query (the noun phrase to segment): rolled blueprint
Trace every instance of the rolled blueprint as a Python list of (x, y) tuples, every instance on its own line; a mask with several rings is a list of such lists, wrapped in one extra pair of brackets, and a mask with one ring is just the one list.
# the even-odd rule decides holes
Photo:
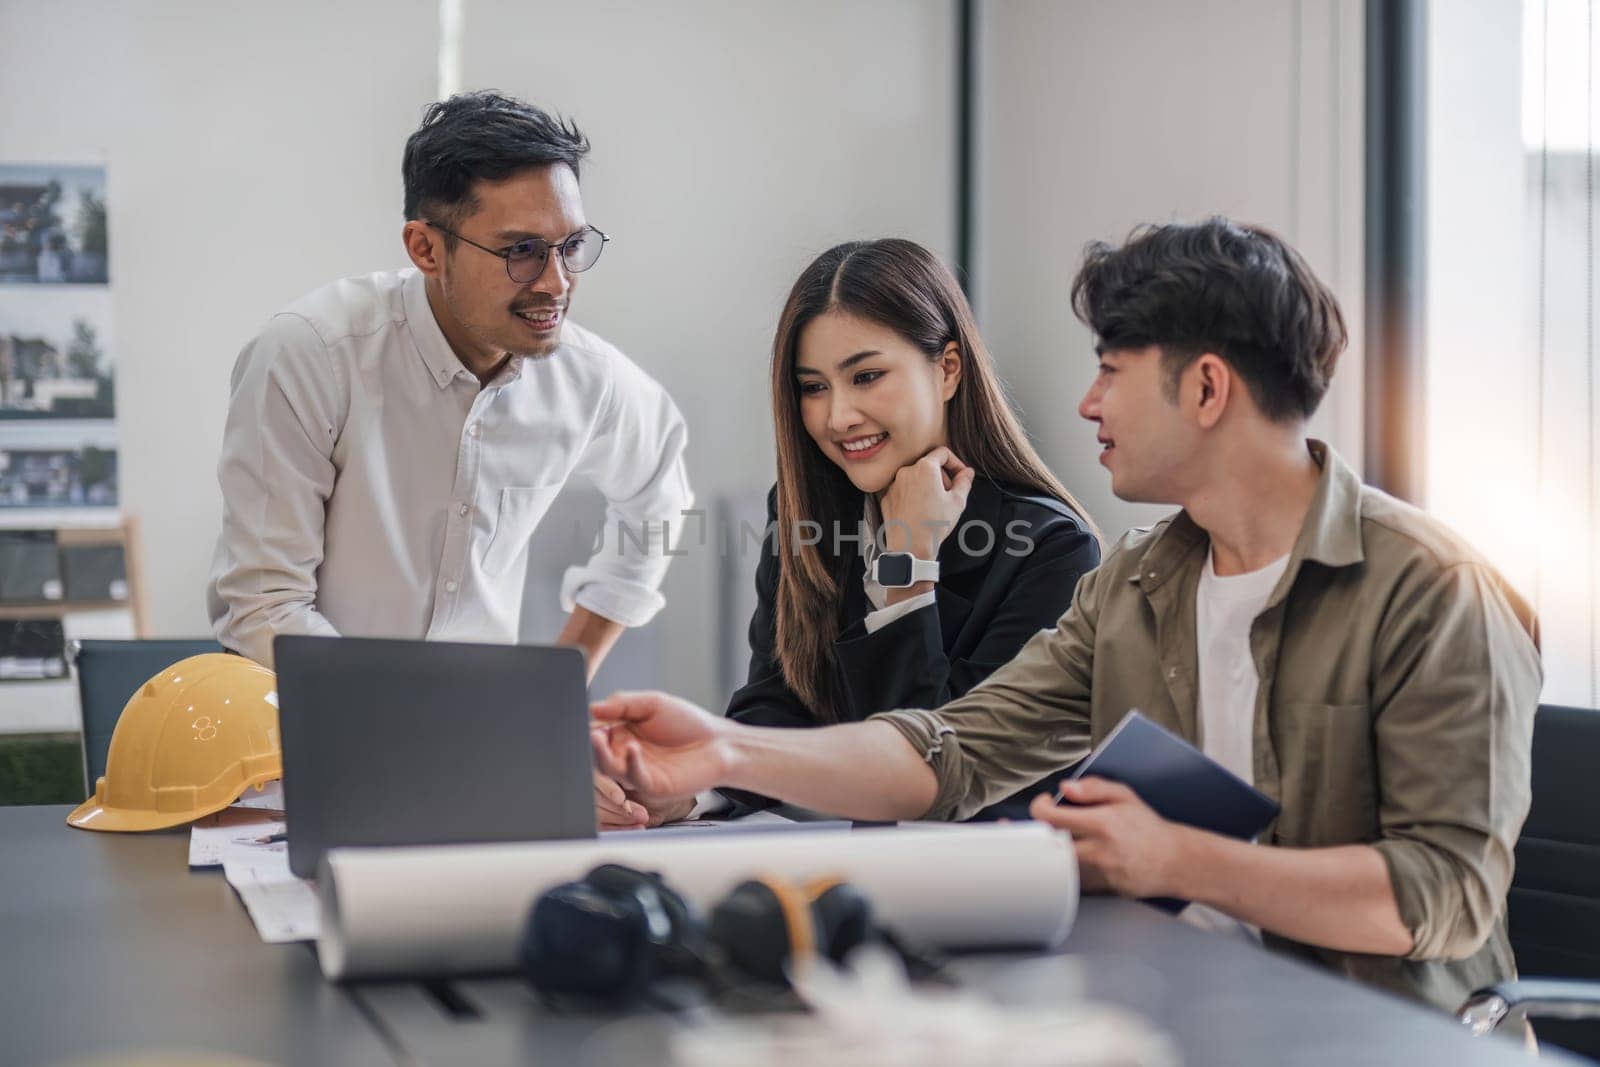
[(668, 833), (617, 840), (556, 841), (539, 843), (331, 849), (318, 879), (322, 916), (318, 952), (321, 970), (330, 979), (486, 974), (515, 970), (517, 945), (532, 903), (554, 885), (580, 878), (599, 863), (618, 863), (659, 873), (703, 912), (746, 878), (764, 875), (800, 881), (829, 876), (846, 878), (868, 894), (879, 921), (916, 942), (951, 948), (1054, 947), (1066, 937), (1075, 915), (1079, 888), (1075, 857), (1068, 836), (1037, 823), (788, 832), (768, 834)]

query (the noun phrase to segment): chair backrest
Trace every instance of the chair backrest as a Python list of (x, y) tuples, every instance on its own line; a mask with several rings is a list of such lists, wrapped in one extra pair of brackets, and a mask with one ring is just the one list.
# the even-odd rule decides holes
[(717, 673), (714, 692), (724, 704), (731, 694), (746, 684), (751, 658), (749, 628), (758, 603), (755, 576), (760, 561), (766, 518), (766, 489), (752, 488), (743, 492), (725, 494), (713, 500), (711, 510), (715, 546), (716, 646), (715, 658)]
[[(605, 497), (585, 482), (572, 482), (553, 500), (530, 540), (528, 570), (525, 582), (518, 641), (529, 644), (550, 643), (556, 639), (568, 615), (560, 608), (560, 593), (566, 568), (587, 562), (594, 549), (595, 540), (607, 521)], [(599, 696), (622, 689), (651, 689), (661, 687), (663, 660), (662, 631), (674, 615), (669, 610), (643, 627), (627, 629), (604, 661), (589, 689)]]
[(97, 781), (105, 772), (105, 764), (113, 730), (126, 703), (142, 684), (167, 667), (190, 656), (222, 651), (221, 646), (211, 639), (168, 639), (164, 640), (83, 640), (75, 643), (73, 659), (77, 673), (81, 712), (83, 761), (86, 795), (92, 795)]
[[(1538, 708), (1533, 738), (1531, 778), (1532, 805), (1516, 849), (1516, 869), (1508, 901), (1509, 932), (1519, 972), (1523, 977), (1559, 977), (1600, 979), (1600, 816), (1600, 710), (1545, 705)], [(1594, 1025), (1540, 1019), (1535, 1023), (1540, 1038), (1592, 1056), (1600, 1056), (1600, 1035)]]

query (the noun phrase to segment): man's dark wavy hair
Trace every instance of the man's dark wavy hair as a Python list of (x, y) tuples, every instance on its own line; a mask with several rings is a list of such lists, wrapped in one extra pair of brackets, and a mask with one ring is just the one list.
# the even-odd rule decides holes
[[(452, 229), (478, 209), (472, 186), (479, 180), (498, 181), (527, 170), (564, 163), (577, 175), (590, 146), (575, 124), (520, 100), (491, 91), (460, 93), (428, 106), (419, 128), (407, 139), (403, 155), (404, 211), (407, 220), (423, 219)], [(454, 248), (455, 238), (446, 236), (447, 248)]]
[(1199, 223), (1152, 225), (1136, 228), (1121, 247), (1092, 242), (1070, 292), (1075, 313), (1096, 335), (1098, 352), (1158, 346), (1162, 354), (1169, 398), (1175, 399), (1180, 374), (1197, 357), (1208, 351), (1224, 359), (1241, 376), (1257, 406), (1270, 419), (1281, 422), (1309, 418), (1319, 406), (1349, 336), (1337, 300), (1294, 249), (1271, 231), (1215, 217)]

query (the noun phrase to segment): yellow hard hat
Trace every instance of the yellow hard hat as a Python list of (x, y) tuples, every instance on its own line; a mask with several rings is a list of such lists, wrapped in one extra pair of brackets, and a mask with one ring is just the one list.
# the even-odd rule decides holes
[(91, 830), (138, 831), (168, 828), (222, 809), (237, 800), (246, 789), (283, 776), (274, 672), (251, 660), (230, 654), (210, 653), (184, 659), (149, 679), (129, 700), (118, 719), (108, 750), (106, 774), (97, 781), (94, 795), (72, 812), (68, 824)]

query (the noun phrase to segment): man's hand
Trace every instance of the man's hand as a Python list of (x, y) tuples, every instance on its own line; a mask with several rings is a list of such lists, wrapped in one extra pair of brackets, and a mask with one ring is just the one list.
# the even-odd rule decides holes
[(659, 692), (623, 692), (591, 705), (592, 737), (599, 771), (620, 782), (648, 808), (666, 808), (668, 802), (691, 799), (700, 792), (724, 783), (730, 756), (725, 738), (729, 723), (687, 701)]
[(1175, 883), (1182, 864), (1179, 855), (1188, 835), (1197, 832), (1159, 817), (1128, 786), (1102, 778), (1088, 777), (1063, 783), (1060, 792), (1071, 804), (1059, 805), (1048, 793), (1037, 796), (1029, 807), (1034, 819), (1071, 832), (1080, 870), (1081, 884), (1086, 891), (1112, 891), (1132, 897), (1183, 896)]
[(1060, 791), (1073, 805), (1057, 805), (1052, 797), (1041, 793), (1029, 806), (1033, 818), (1072, 833), (1084, 891), (1110, 890), (1133, 897), (1172, 897), (1208, 905), (1240, 921), (1293, 940), (1349, 952), (1402, 956), (1413, 950), (1413, 935), (1401, 918), (1385, 860), (1376, 848), (1366, 844), (1297, 849), (1257, 845), (1166, 820), (1155, 814), (1127, 785), (1091, 777), (1064, 783)]
[(696, 798), (692, 797), (671, 800), (648, 802), (638, 795), (630, 795), (630, 799), (636, 808), (644, 810), (647, 816), (647, 826), (653, 828), (686, 819), (695, 807)]
[(625, 629), (623, 625), (579, 606), (575, 607), (557, 638), (555, 644), (577, 647), (584, 652), (586, 663), (586, 680), (591, 682), (604, 659)]
[(596, 771), (594, 777), (597, 822), (600, 830), (639, 829), (647, 825), (649, 814), (643, 806), (630, 801), (620, 784), (608, 776)]

